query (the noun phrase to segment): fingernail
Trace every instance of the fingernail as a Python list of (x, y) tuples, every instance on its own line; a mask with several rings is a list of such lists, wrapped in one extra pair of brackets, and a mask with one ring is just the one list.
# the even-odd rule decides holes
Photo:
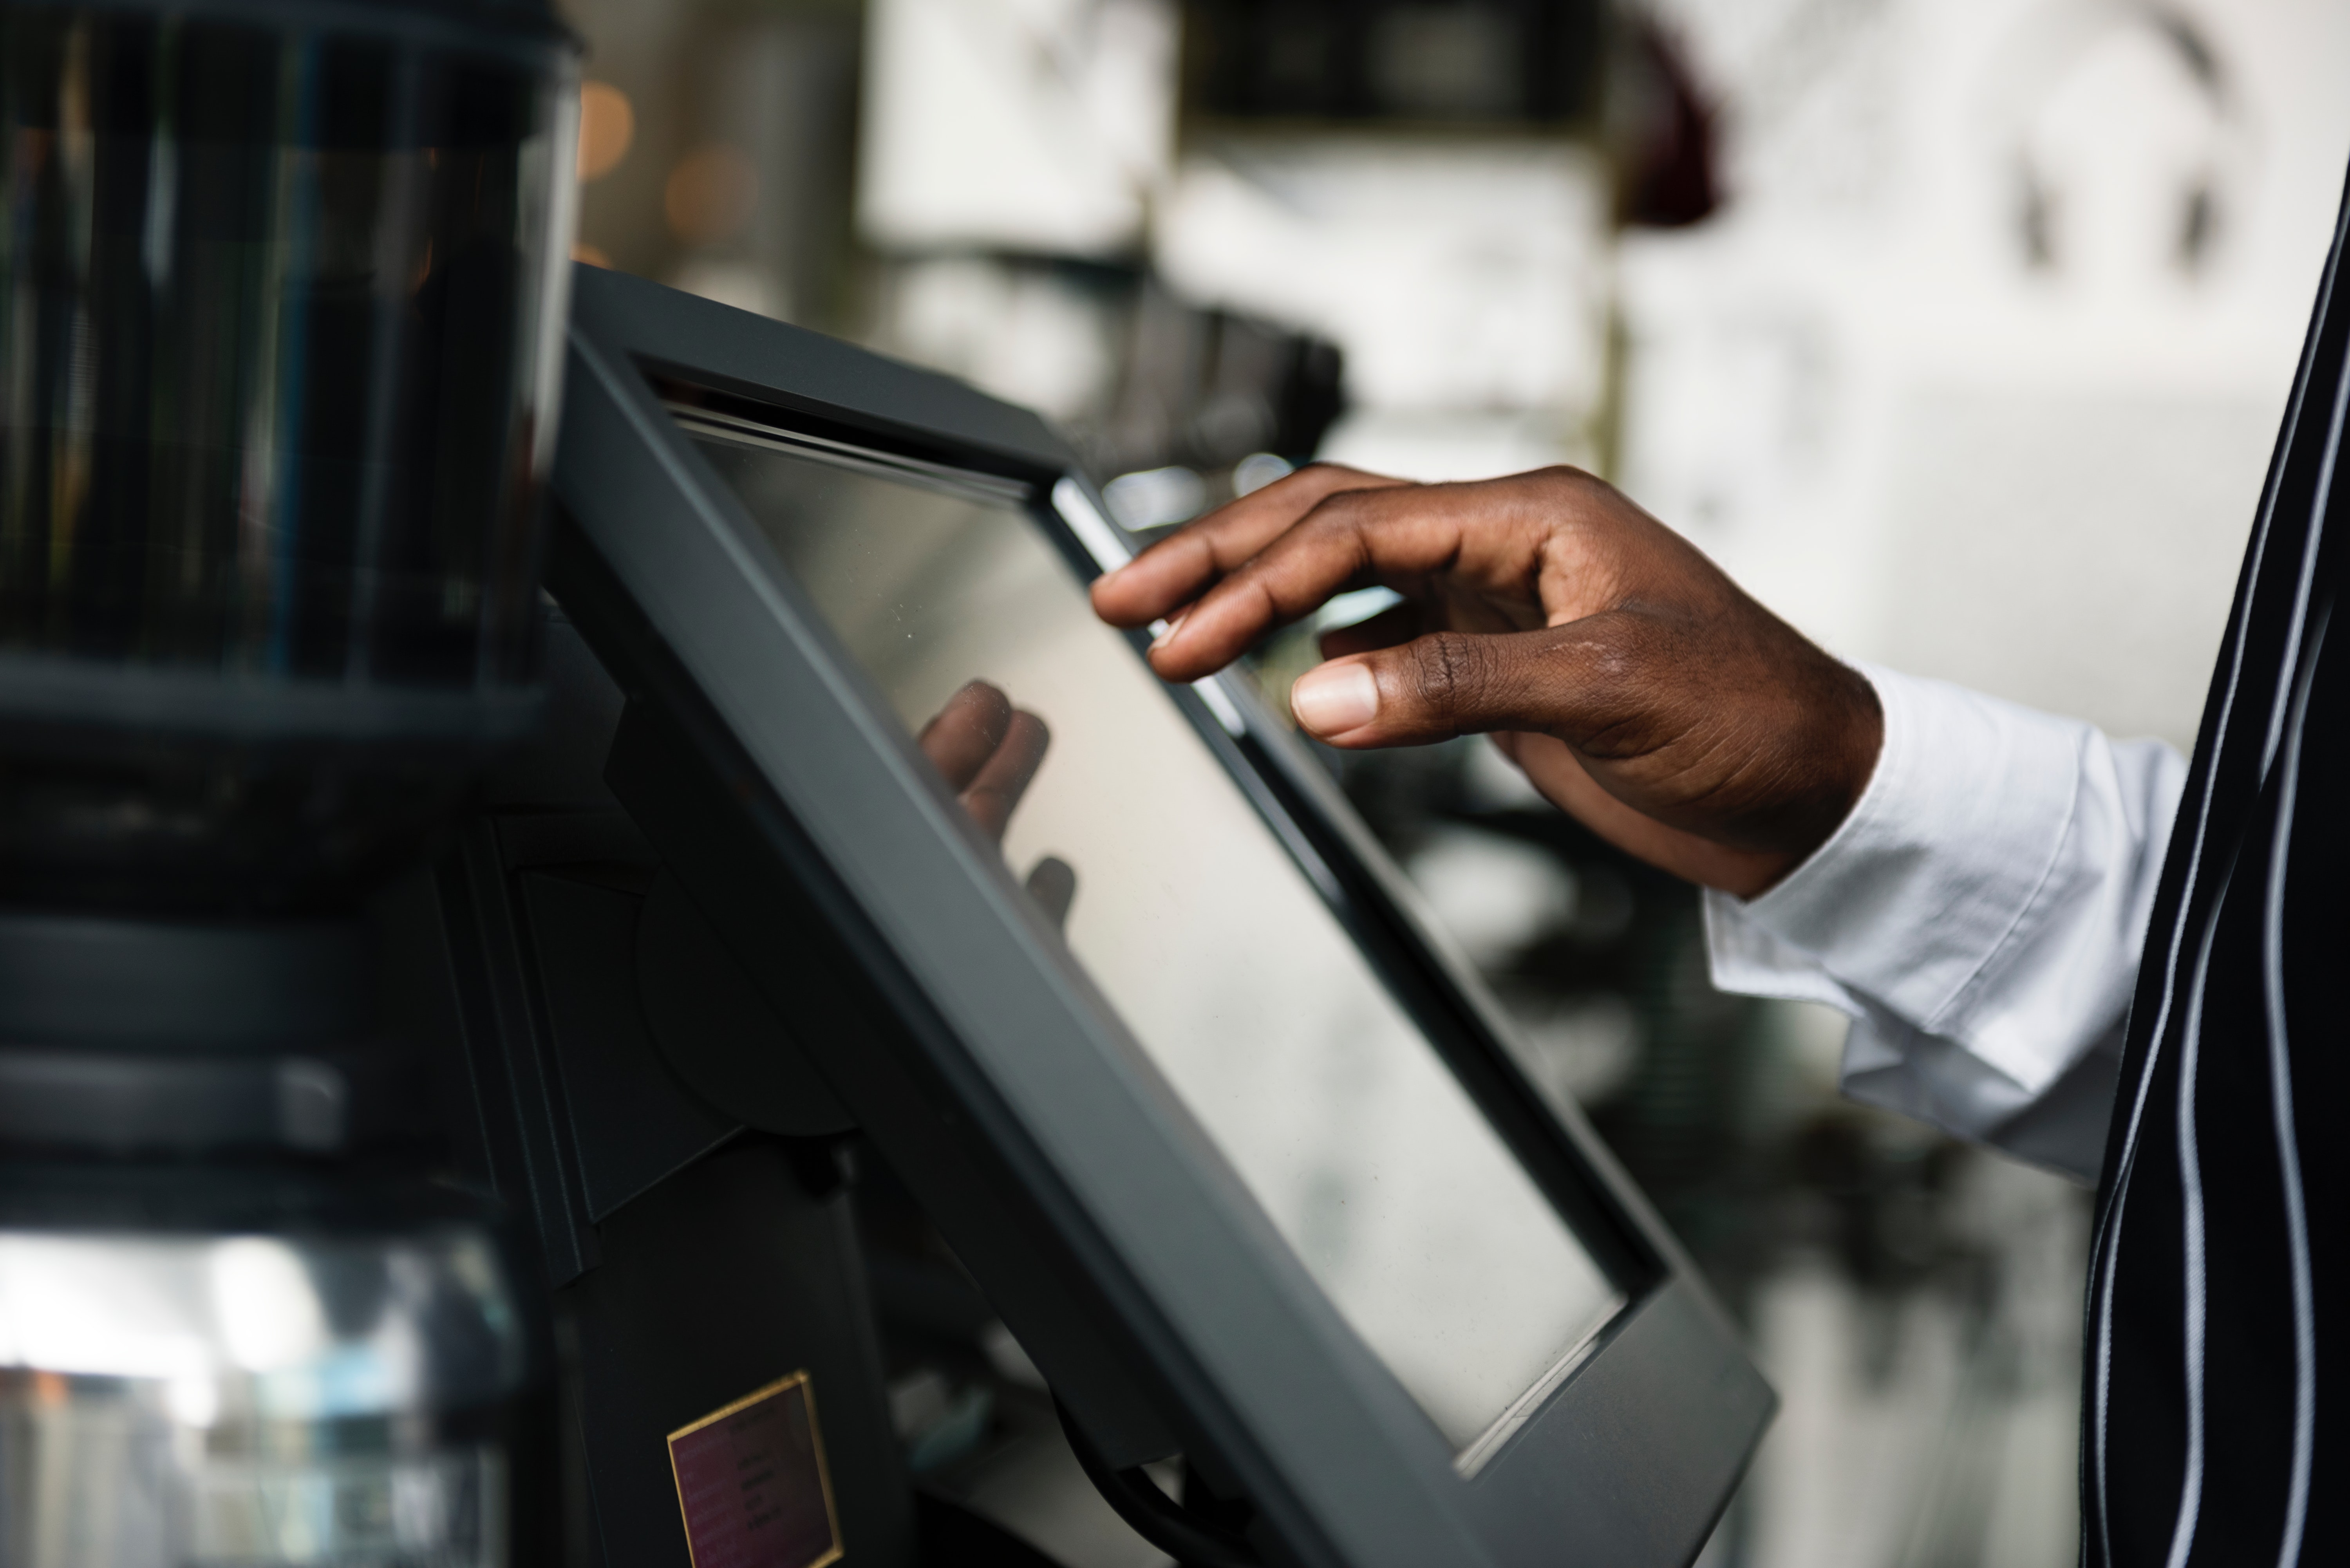
[(1160, 623), (1149, 648), (1154, 652), (1169, 642), (1176, 634), (1186, 618), (1186, 615), (1179, 615), (1171, 620)]
[(1323, 666), (1301, 677), (1293, 687), (1291, 706), (1299, 724), (1317, 735), (1332, 736), (1354, 730), (1373, 720), (1379, 701), (1377, 682), (1368, 667), (1356, 663)]

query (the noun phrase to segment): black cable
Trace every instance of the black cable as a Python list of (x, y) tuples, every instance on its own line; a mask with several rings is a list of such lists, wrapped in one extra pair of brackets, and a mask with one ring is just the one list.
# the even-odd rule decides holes
[(1055, 1405), (1061, 1425), (1083, 1471), (1109, 1506), (1141, 1537), (1171, 1557), (1183, 1568), (1263, 1568), (1263, 1561), (1243, 1537), (1188, 1510), (1166, 1495), (1142, 1467), (1115, 1469), (1055, 1396)]

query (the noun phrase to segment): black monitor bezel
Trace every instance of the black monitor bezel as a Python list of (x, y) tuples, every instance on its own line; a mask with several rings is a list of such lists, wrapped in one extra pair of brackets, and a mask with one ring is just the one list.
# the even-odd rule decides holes
[[(756, 527), (698, 455), (666, 403), (685, 400), (800, 435), (1029, 485), (1033, 513), (1082, 576), (1102, 564), (1046, 498), (1076, 484), (1099, 532), (1108, 524), (1073, 454), (1037, 420), (954, 382), (831, 340), (617, 275), (582, 268), (576, 296), (564, 436), (555, 484), (565, 519), (553, 582), (617, 676), (663, 709), (682, 743), (731, 776), (733, 794), (768, 792), (751, 815), (852, 952), (903, 1083), (889, 1088), (822, 1040), (810, 1052), (897, 1163), (923, 1163), (899, 1099), (962, 1112), (983, 1147), (954, 1179), (987, 1183), (1024, 1247), (996, 1224), (942, 1221), (991, 1292), (1080, 1302), (1093, 1342), (1046, 1370), (1083, 1384), (1110, 1361), (1188, 1446), (1207, 1445), (1305, 1560), (1666, 1563), (1695, 1554), (1773, 1403), (1687, 1260), (1579, 1116), (1550, 1107), (1500, 1041), (1503, 1025), (1482, 987), (1419, 918), (1412, 898), (1318, 763), (1235, 682), (1214, 706), (1192, 691), (1173, 695), (1224, 765), (1336, 885), (1338, 911), (1513, 1147), (1633, 1299), (1517, 1433), (1465, 1478), (1424, 1414), (1313, 1288), (1292, 1256), (1195, 1137), (1142, 1113), (1089, 1162), (1068, 1144), (1067, 1106), (1014, 1105), (982, 1062), (989, 1004), (1116, 1055), (1124, 1026), (1002, 893), (1009, 877), (989, 866), (904, 735), (790, 583), (761, 591), (743, 566)], [(700, 552), (705, 598), (734, 571), (770, 618), (807, 717), (869, 746), (857, 812), (894, 811), (893, 836), (924, 822), (930, 858), (891, 875), (934, 879), (940, 898), (991, 907), (1007, 927), (984, 974), (914, 952), (939, 933), (883, 934), (876, 906), (903, 891), (858, 877), (821, 785), (779, 778), (719, 712), (725, 657), (680, 599), (679, 560)], [(1246, 1343), (1268, 1336), (1289, 1344), (1284, 1367), (1301, 1399), (1275, 1413), (1252, 1391)], [(1186, 1254), (1185, 1273), (1231, 1282), (1249, 1310), (1141, 1278), (1170, 1247)], [(1172, 1190), (1221, 1222), (1149, 1234), (1144, 1217)], [(665, 507), (681, 519), (670, 551), (641, 550), (642, 517)], [(999, 1298), (1016, 1331), (1053, 1337), (1050, 1326)], [(724, 922), (715, 862), (694, 890)], [(1139, 1158), (1158, 1197), (1129, 1192)]]

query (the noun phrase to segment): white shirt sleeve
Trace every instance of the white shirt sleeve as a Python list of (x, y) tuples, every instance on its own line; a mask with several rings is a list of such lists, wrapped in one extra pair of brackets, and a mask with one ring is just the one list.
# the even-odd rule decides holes
[(2160, 741), (2114, 742), (2088, 724), (2045, 715), (1953, 686), (1863, 665), (1885, 710), (1884, 748), (1865, 794), (1831, 839), (1772, 890), (1749, 902), (1708, 890), (1704, 912), (1713, 979), (1723, 991), (1827, 1002), (1853, 1018), (1841, 1070), (1846, 1093), (2094, 1182), (2100, 1161), (2126, 1016), (2172, 818), (2184, 788), (2185, 760)]

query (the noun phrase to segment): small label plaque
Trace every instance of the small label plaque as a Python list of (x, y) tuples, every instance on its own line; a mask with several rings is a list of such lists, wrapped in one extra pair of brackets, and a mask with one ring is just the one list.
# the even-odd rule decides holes
[(769, 1385), (669, 1435), (668, 1445), (693, 1568), (820, 1568), (841, 1558), (843, 1552), (808, 1375), (803, 1370)]

